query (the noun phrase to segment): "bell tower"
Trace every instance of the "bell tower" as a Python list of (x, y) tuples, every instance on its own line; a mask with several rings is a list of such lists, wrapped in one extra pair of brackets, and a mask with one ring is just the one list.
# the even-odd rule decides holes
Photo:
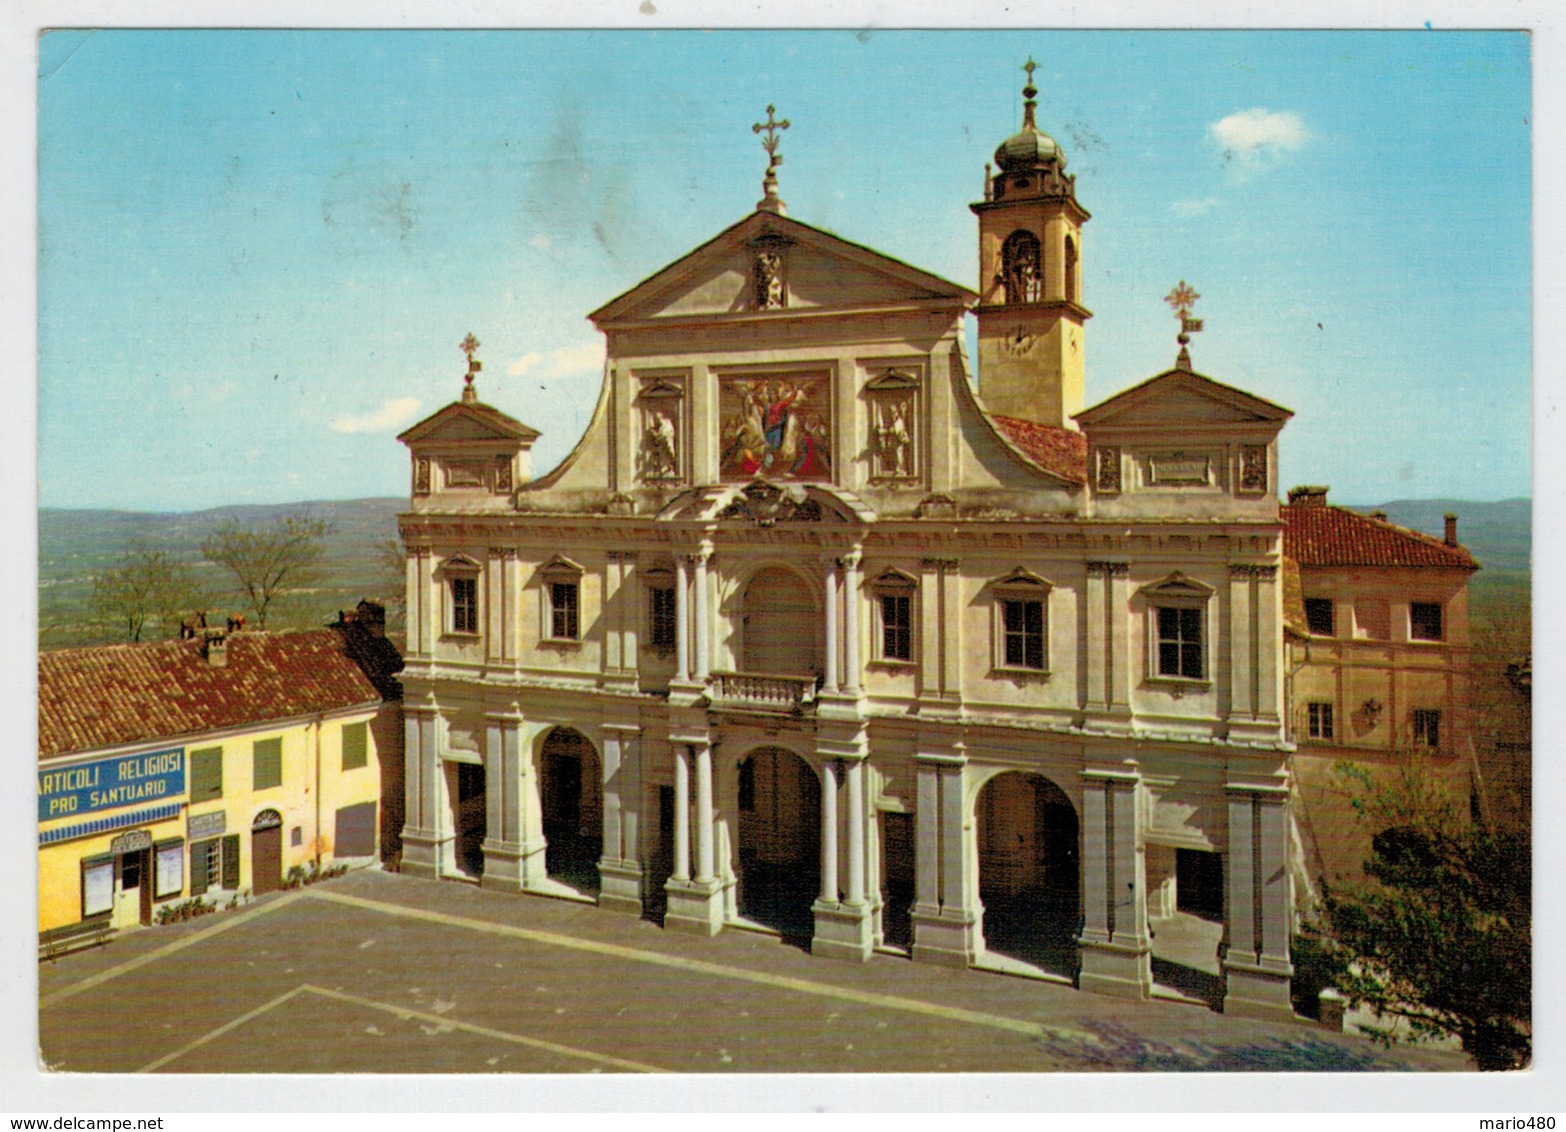
[(1081, 227), (1090, 214), (1076, 202), (1073, 176), (1065, 175), (1066, 157), (1056, 141), (1036, 127), (1035, 63), (1030, 59), (1025, 68), (1023, 128), (996, 149), (994, 170), (986, 165), (984, 200), (970, 206), (979, 219), (978, 375), (980, 396), (991, 412), (1057, 427), (1076, 428), (1071, 415), (1083, 409), (1084, 323), (1092, 314), (1080, 304)]

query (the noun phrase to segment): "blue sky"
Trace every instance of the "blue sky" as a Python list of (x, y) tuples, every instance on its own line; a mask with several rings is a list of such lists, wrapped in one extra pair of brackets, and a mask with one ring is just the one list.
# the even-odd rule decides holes
[(39, 40), (39, 498), (42, 506), (171, 509), (406, 493), (406, 454), (394, 434), (459, 393), (467, 331), (483, 340), (482, 398), (542, 430), (534, 468), (551, 467), (585, 428), (601, 381), (602, 342), (584, 315), (745, 215), (759, 198), (765, 156), (751, 128), (771, 102), (790, 123), (779, 180), (792, 215), (972, 287), (983, 164), (1020, 121), (1021, 63), (1038, 60), (1039, 124), (1063, 144), (1090, 220), (1082, 244), (1089, 405), (1173, 363), (1175, 323), (1162, 298), (1182, 278), (1200, 291), (1196, 368), (1296, 410), (1282, 440), (1282, 481), (1328, 483), (1342, 502), (1441, 496), (1488, 500), (1530, 494), (1530, 43), (1523, 33), (1435, 32), (224, 32), (51, 32)]

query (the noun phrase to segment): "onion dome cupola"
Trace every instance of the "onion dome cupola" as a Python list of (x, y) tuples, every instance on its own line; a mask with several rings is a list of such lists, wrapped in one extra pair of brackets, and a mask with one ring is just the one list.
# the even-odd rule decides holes
[(1083, 324), (1092, 314), (1081, 305), (1081, 227), (1090, 217), (1075, 198), (1075, 177), (1065, 174), (1066, 156), (1057, 142), (1036, 125), (1037, 89), (1033, 84), (1034, 61), (1026, 63), (1022, 129), (1002, 142), (995, 152), (995, 168), (986, 166), (984, 200), (970, 206), (979, 219), (979, 380), (979, 394), (991, 412), (1058, 428), (1075, 429), (1074, 414), (1082, 409), (1084, 362)]

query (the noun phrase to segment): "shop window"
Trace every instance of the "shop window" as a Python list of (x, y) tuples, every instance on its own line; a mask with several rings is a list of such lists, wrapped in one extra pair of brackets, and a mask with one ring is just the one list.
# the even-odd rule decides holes
[(1308, 630), (1311, 634), (1321, 636), (1332, 636), (1334, 632), (1334, 601), (1326, 598), (1304, 598), (1304, 604)]
[(1443, 639), (1443, 626), (1442, 607), (1439, 603), (1413, 602), (1410, 606), (1410, 637), (1414, 640), (1439, 641)]
[(1050, 582), (1020, 567), (1006, 577), (990, 584), (995, 600), (992, 632), (994, 640), (994, 665), (996, 669), (1016, 673), (1047, 673), (1049, 665), (1048, 638), (1048, 598), (1052, 587)]
[(346, 771), (366, 767), (368, 759), (368, 724), (364, 722), (343, 724), (342, 731), (342, 769)]
[(190, 801), (192, 805), (222, 797), (223, 783), (222, 749), (218, 747), (192, 751), (189, 756), (190, 778)]
[(340, 808), (335, 813), (335, 835), (332, 854), (336, 857), (362, 857), (373, 856), (375, 852), (376, 805), (373, 801)]
[(115, 862), (113, 857), (83, 859), (81, 864), (82, 874), (82, 919), (109, 914), (113, 907)]
[(1308, 704), (1308, 736), (1314, 739), (1330, 739), (1334, 737), (1333, 704), (1324, 702), (1313, 702)]
[(216, 889), (237, 890), (239, 886), (240, 864), (240, 839), (238, 835), (230, 835), (190, 844), (190, 889), (192, 897)]
[(154, 879), (154, 898), (161, 900), (180, 895), (184, 886), (184, 843), (181, 838), (159, 842), (155, 846)]
[(889, 569), (873, 580), (870, 587), (875, 597), (875, 610), (878, 620), (875, 660), (896, 663), (911, 663), (914, 658), (913, 616), (918, 584), (912, 577), (896, 570)]
[(1414, 709), (1412, 713), (1412, 724), (1413, 740), (1415, 744), (1438, 750), (1440, 744), (1441, 711), (1433, 709)]
[(282, 761), (281, 757), (282, 741), (280, 736), (256, 741), (253, 745), (253, 789), (260, 790), (280, 787), (282, 780)]

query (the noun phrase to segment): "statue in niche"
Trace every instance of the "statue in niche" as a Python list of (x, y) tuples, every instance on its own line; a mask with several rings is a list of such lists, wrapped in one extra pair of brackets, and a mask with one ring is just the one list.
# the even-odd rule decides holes
[(768, 310), (781, 309), (785, 308), (784, 288), (782, 274), (783, 261), (781, 252), (773, 250), (758, 252), (755, 265), (756, 283), (756, 301), (759, 309)]
[(912, 474), (912, 438), (907, 419), (907, 406), (904, 400), (883, 403), (879, 407), (879, 417), (875, 430), (876, 451), (879, 457), (879, 470), (882, 475), (899, 477)]
[(1258, 445), (1246, 445), (1241, 448), (1240, 490), (1244, 491), (1259, 492), (1265, 491), (1267, 487), (1267, 447)]
[(645, 479), (672, 479), (678, 477), (678, 441), (675, 426), (670, 417), (662, 413), (655, 413), (649, 418), (643, 440)]

